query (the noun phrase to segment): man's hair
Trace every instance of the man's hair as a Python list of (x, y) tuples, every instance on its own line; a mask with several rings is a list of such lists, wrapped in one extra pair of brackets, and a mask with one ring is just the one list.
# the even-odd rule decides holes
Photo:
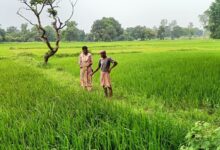
[(83, 50), (88, 50), (88, 47), (87, 46), (83, 46), (82, 49)]
[(100, 54), (106, 54), (106, 52), (107, 51), (104, 50), (100, 51)]

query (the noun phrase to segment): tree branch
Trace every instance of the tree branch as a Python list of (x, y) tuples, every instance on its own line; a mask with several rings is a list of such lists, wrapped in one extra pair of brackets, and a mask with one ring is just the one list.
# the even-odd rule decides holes
[(28, 10), (30, 10), (25, 8), (21, 8), (17, 11), (17, 15), (18, 15), (22, 18), (28, 22), (32, 25), (35, 26), (37, 24), (35, 24), (30, 20), (23, 15), (22, 16), (21, 10), (23, 9)]
[[(60, 34), (60, 29), (61, 31), (60, 26), (61, 22), (60, 21), (59, 17), (58, 17), (54, 14), (52, 14), (52, 19), (53, 17), (54, 21), (52, 24), (54, 29), (56, 33), (56, 45), (54, 49), (55, 53), (59, 48), (59, 44), (61, 39)], [(57, 7), (52, 5), (54, 4), (50, 4), (50, 7), (52, 11), (57, 11), (53, 8)], [(57, 22), (59, 22), (59, 26), (58, 27)]]
[(63, 29), (71, 19), (73, 16), (75, 11), (75, 7), (77, 4), (78, 0), (74, 1), (76, 2), (74, 3), (70, 0), (69, 1), (71, 5), (72, 11), (69, 18), (65, 21), (64, 25), (61, 25), (60, 29)]
[(44, 0), (44, 1), (40, 10), (38, 13), (39, 16), (41, 14), (43, 10), (46, 5), (47, 0)]

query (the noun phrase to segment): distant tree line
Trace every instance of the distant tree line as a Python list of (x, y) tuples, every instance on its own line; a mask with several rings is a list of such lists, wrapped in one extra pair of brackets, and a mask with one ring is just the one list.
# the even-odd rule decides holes
[[(203, 30), (193, 26), (193, 23), (189, 23), (188, 27), (182, 27), (177, 24), (177, 21), (174, 20), (169, 23), (167, 19), (162, 19), (160, 26), (158, 27), (149, 28), (144, 26), (128, 27), (130, 28), (123, 29), (120, 23), (112, 17), (108, 18), (105, 17), (99, 20), (96, 20), (92, 26), (90, 33), (86, 33), (82, 30), (78, 29), (77, 24), (75, 21), (68, 22), (66, 27), (62, 31), (62, 41), (124, 41), (145, 40), (158, 39), (162, 40), (167, 39), (177, 39), (183, 37), (190, 39), (194, 37), (199, 37), (203, 36)], [(22, 24), (20, 29), (13, 26), (9, 27), (5, 30), (0, 26), (0, 42), (25, 42), (40, 41), (39, 35), (36, 27), (28, 28), (28, 24)], [(50, 26), (45, 26), (46, 33), (50, 41), (55, 41), (55, 33), (54, 29)]]
[[(195, 37), (208, 36), (215, 39), (220, 39), (220, 0), (215, 0), (211, 5), (208, 10), (203, 13), (203, 14), (198, 16), (203, 27), (203, 30), (196, 27), (194, 27), (193, 23), (189, 23), (187, 27), (183, 27), (178, 25), (177, 21), (174, 20), (170, 22), (166, 19), (163, 19), (158, 27), (149, 28), (144, 26), (128, 27), (130, 28), (123, 29), (121, 25), (118, 21), (113, 18), (107, 18), (105, 17), (99, 20), (96, 20), (92, 26), (90, 33), (86, 33), (82, 30), (78, 29), (76, 22), (72, 21), (67, 23), (66, 28), (62, 30), (62, 40), (65, 41), (125, 41), (142, 40), (161, 39), (159, 40), (170, 39), (187, 38), (191, 39)], [(22, 24), (19, 29), (13, 26), (9, 27), (5, 30), (0, 25), (0, 42), (19, 42), (40, 41), (39, 35), (36, 27), (28, 28), (28, 24)], [(50, 41), (55, 41), (55, 33), (54, 29), (50, 26), (46, 26), (45, 29)]]

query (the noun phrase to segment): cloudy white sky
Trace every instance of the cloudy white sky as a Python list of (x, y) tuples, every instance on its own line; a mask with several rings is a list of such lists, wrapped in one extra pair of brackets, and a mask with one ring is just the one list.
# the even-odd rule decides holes
[[(103, 17), (113, 17), (117, 19), (121, 23), (123, 27), (127, 27), (139, 25), (144, 25), (148, 27), (158, 26), (161, 19), (167, 18), (169, 20), (177, 20), (178, 24), (186, 27), (189, 22), (193, 22), (195, 26), (201, 27), (198, 19), (198, 15), (203, 13), (210, 5), (214, 0), (79, 0), (77, 5), (73, 19), (78, 23), (78, 28), (86, 30), (84, 31), (89, 32), (94, 20), (99, 19)], [(19, 27), (21, 23), (26, 22), (16, 15), (18, 8), (22, 6), (18, 0), (0, 0), (1, 4), (0, 15), (0, 22), (1, 26), (5, 28), (8, 26), (15, 26)], [(61, 12), (62, 17), (68, 17), (70, 10), (68, 0), (61, 0), (62, 4), (61, 5), (63, 9)], [(30, 17), (34, 20), (34, 17), (27, 15)], [(45, 19), (44, 21), (46, 24), (47, 22)]]

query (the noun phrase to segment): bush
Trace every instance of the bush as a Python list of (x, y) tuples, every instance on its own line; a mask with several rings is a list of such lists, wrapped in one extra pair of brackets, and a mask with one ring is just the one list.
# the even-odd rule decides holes
[(187, 144), (181, 147), (180, 150), (220, 150), (220, 126), (219, 128), (215, 128), (208, 123), (204, 122), (197, 122), (193, 128), (191, 130), (186, 136), (186, 138)]

